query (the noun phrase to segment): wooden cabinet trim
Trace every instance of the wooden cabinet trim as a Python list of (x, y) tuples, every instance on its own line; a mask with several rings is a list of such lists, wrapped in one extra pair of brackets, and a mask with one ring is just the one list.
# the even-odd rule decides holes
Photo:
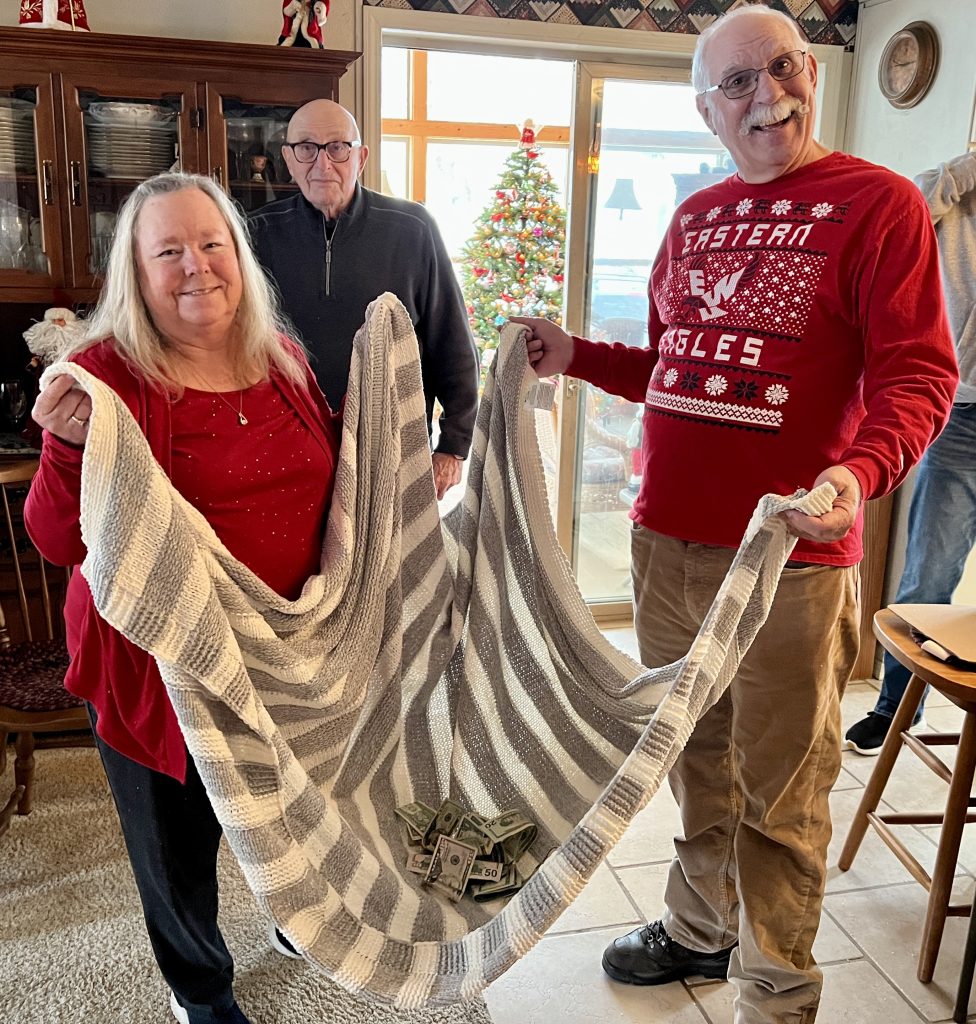
[(74, 33), (68, 39), (61, 33), (30, 32), (18, 27), (0, 28), (0, 52), (10, 55), (20, 52), (36, 58), (54, 60), (57, 68), (66, 69), (76, 61), (91, 66), (92, 62), (110, 61), (109, 69), (121, 61), (130, 60), (144, 68), (159, 64), (165, 78), (193, 70), (196, 77), (220, 76), (221, 69), (236, 68), (243, 74), (270, 72), (305, 73), (319, 77), (324, 73), (340, 77), (361, 54), (354, 51), (311, 50), (262, 44), (248, 44), (192, 39), (178, 39), (102, 33)]

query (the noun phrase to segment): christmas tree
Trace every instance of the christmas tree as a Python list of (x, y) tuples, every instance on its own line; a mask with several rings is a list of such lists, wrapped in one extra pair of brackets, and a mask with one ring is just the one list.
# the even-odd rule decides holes
[(462, 287), (471, 326), (485, 367), (498, 344), (498, 329), (512, 315), (542, 316), (561, 324), (566, 222), (565, 212), (557, 200), (557, 187), (540, 155), (531, 121), (526, 121), (519, 147), (508, 158), (492, 199), (479, 218), (473, 235), (462, 249)]

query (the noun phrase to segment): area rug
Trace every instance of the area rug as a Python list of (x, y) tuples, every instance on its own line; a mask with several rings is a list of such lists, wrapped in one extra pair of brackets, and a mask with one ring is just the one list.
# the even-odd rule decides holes
[[(14, 816), (9, 833), (0, 841), (0, 1021), (16, 1024), (172, 1024), (166, 988), (153, 959), (111, 798), (95, 749), (39, 750), (35, 810), (28, 818)], [(237, 965), (236, 991), (241, 1005), (255, 1024), (491, 1024), (486, 1006), (479, 1000), (448, 1009), (400, 1012), (358, 1000), (304, 963), (288, 960), (269, 948), (264, 933), (264, 920), (231, 854), (224, 848), (220, 858), (221, 926)], [(0, 789), (5, 795), (13, 786), (12, 766), (9, 762)]]

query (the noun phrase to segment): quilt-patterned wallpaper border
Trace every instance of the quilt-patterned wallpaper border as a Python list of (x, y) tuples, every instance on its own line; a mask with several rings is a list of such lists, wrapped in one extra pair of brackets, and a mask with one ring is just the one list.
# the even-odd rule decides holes
[[(647, 31), (698, 34), (723, 13), (742, 4), (747, 0), (364, 0), (371, 6), (564, 24), (619, 28)], [(767, 0), (768, 4), (793, 18), (810, 41), (820, 44), (853, 47), (859, 0)]]

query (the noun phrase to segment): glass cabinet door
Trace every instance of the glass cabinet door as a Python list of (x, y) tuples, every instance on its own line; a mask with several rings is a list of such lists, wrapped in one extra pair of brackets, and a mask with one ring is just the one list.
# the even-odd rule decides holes
[(299, 189), (291, 180), (282, 153), (282, 144), (286, 139), (288, 122), (298, 106), (312, 97), (295, 90), (275, 89), (274, 102), (263, 102), (253, 96), (242, 95), (230, 88), (208, 82), (207, 89), (209, 171), (248, 214), (276, 200), (295, 194)]
[(55, 152), (53, 95), (50, 77), (34, 72), (34, 81), (22, 82), (4, 72), (0, 77), (0, 287), (50, 286), (62, 282), (60, 254), (61, 226), (59, 215)]
[(124, 86), (105, 82), (79, 82), (64, 78), (64, 97), (68, 160), (68, 205), (71, 228), (71, 257), (73, 284), (78, 287), (95, 287), (106, 263), (114, 231), (117, 213), (125, 198), (146, 178), (173, 169), (196, 169), (196, 141), (191, 124), (195, 95), (194, 86), (127, 80)]

